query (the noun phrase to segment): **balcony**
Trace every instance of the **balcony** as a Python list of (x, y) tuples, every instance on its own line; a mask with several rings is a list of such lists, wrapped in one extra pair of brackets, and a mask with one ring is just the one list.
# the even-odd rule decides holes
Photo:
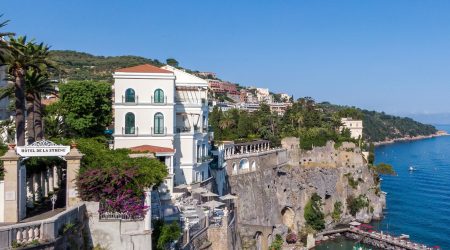
[(167, 127), (161, 128), (157, 128), (151, 127), (151, 135), (154, 136), (166, 136), (167, 134)]
[(139, 134), (139, 127), (133, 127), (126, 130), (125, 127), (122, 127), (122, 135), (131, 137), (136, 136), (140, 135)]
[(199, 105), (203, 106), (208, 104), (207, 100), (204, 98), (184, 98), (176, 97), (175, 99), (175, 103), (178, 104), (195, 105)]
[[(190, 133), (192, 132), (192, 128), (191, 127), (179, 126), (175, 128), (176, 133)], [(201, 131), (200, 127), (196, 126), (194, 126), (194, 128), (193, 132), (196, 133), (200, 133)]]
[(119, 105), (131, 105), (129, 106), (138, 105), (164, 105), (168, 104), (168, 100), (167, 96), (164, 97), (162, 101), (163, 102), (155, 102), (154, 96), (151, 96), (150, 101), (151, 102), (140, 101), (138, 96), (135, 97), (134, 101), (130, 102), (131, 101), (126, 101), (124, 96), (122, 94), (122, 97), (121, 102), (117, 102), (114, 104)]

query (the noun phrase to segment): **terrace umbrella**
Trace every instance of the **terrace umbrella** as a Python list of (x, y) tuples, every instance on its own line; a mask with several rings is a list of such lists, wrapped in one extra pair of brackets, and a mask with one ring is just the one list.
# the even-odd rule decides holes
[(238, 198), (237, 196), (230, 194), (228, 194), (219, 198), (222, 200), (226, 200), (227, 202), (228, 207), (230, 208), (231, 204), (230, 206), (230, 200), (234, 200)]
[(207, 207), (212, 209), (225, 205), (225, 203), (219, 202), (214, 200), (212, 201), (207, 202), (203, 204), (202, 205), (202, 206)]
[(356, 221), (353, 221), (348, 224), (352, 226), (358, 226), (362, 224)]
[(237, 196), (230, 194), (226, 194), (228, 195), (222, 196), (219, 198), (222, 200), (233, 200), (238, 198)]
[(191, 192), (194, 193), (204, 193), (208, 192), (208, 190), (202, 187), (197, 187), (199, 188), (192, 189)]
[(207, 197), (208, 197), (208, 202), (209, 200), (209, 198), (212, 197), (218, 197), (218, 195), (209, 191), (205, 193), (200, 194), (202, 195), (200, 196)]
[(188, 187), (188, 185), (186, 184), (182, 184), (177, 186), (174, 188), (180, 189), (184, 189)]

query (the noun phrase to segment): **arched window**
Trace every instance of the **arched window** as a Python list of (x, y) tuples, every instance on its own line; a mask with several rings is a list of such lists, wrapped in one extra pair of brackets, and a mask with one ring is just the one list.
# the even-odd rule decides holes
[(125, 134), (135, 134), (135, 115), (132, 113), (130, 112), (125, 115)]
[(239, 164), (239, 170), (248, 170), (249, 168), (249, 164), (250, 166), (248, 159), (242, 159)]
[(156, 89), (154, 92), (154, 103), (164, 103), (164, 94), (163, 90), (159, 89)]
[(156, 113), (154, 116), (154, 134), (164, 134), (164, 117), (162, 113)]
[(135, 101), (135, 93), (134, 89), (130, 88), (126, 90), (125, 95), (125, 102), (130, 103), (134, 103)]

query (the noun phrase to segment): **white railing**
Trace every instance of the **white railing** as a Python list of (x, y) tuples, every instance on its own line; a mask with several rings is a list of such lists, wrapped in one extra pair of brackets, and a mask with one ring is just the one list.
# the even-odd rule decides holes
[(21, 223), (0, 227), (0, 249), (11, 249), (14, 242), (20, 244), (28, 243), (36, 240), (39, 241), (45, 241), (50, 242), (55, 240), (59, 235), (61, 229), (68, 223), (75, 223), (76, 221), (83, 222), (86, 211), (85, 204), (81, 204), (47, 219), (25, 223)]
[(102, 221), (109, 220), (115, 220), (134, 221), (142, 220), (145, 218), (142, 216), (137, 216), (131, 215), (127, 213), (119, 212), (99, 212), (99, 220), (104, 220)]

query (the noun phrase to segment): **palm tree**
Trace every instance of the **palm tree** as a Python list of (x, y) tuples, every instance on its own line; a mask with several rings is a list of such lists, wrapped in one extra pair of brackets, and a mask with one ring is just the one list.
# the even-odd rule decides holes
[(32, 143), (36, 140), (43, 140), (42, 112), (42, 105), (41, 100), (43, 95), (51, 94), (56, 95), (56, 90), (54, 85), (49, 79), (47, 74), (45, 73), (34, 70), (29, 70), (26, 75), (25, 79), (26, 90), (27, 112), (27, 129), (28, 143)]
[[(8, 32), (0, 32), (0, 66), (2, 66), (6, 60), (7, 57), (9, 53), (9, 48), (8, 44), (6, 40), (4, 40), (4, 37), (12, 35), (14, 35), (14, 33)], [(5, 20), (7, 21), (0, 22), (0, 28), (2, 28), (8, 24), (9, 20)], [(0, 18), (4, 15), (2, 14), (1, 16), (0, 14)]]
[(26, 37), (19, 36), (18, 38), (10, 37), (9, 42), (10, 50), (10, 54), (6, 63), (8, 66), (9, 74), (14, 78), (15, 104), (15, 112), (16, 131), (17, 145), (21, 146), (25, 145), (25, 89), (25, 77), (28, 69), (32, 69), (38, 71), (48, 67), (52, 67), (52, 65), (48, 58), (49, 48), (47, 45), (42, 44), (37, 44), (32, 41), (27, 41)]

